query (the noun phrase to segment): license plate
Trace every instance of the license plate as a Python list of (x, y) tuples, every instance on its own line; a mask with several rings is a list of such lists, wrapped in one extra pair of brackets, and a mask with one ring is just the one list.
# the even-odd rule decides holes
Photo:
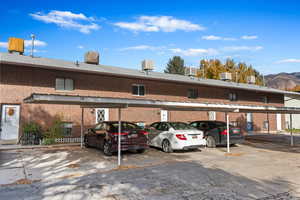
[(193, 139), (197, 139), (197, 136), (192, 136)]

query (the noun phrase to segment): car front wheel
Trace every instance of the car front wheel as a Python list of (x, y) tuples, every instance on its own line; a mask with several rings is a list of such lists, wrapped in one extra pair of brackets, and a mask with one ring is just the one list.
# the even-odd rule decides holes
[(111, 145), (108, 141), (105, 141), (103, 147), (103, 151), (104, 155), (108, 156), (112, 156), (112, 152)]
[(165, 139), (164, 141), (163, 139), (162, 146), (162, 150), (167, 153), (169, 153), (173, 152), (173, 150), (169, 141), (170, 140)]

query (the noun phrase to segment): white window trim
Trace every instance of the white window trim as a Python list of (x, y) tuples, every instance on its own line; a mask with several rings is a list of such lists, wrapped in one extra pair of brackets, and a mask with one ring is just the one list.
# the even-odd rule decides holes
[(138, 94), (139, 92), (139, 87), (142, 86), (144, 87), (144, 95), (140, 95), (132, 94), (132, 96), (145, 96), (146, 94), (146, 88), (144, 84), (133, 84), (131, 85), (131, 89), (132, 91), (132, 86), (138, 86)]

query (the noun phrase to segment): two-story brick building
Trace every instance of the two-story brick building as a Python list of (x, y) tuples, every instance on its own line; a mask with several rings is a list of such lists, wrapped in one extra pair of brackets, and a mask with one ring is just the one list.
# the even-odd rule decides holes
[[(27, 104), (22, 101), (33, 93), (69, 95), (92, 96), (121, 98), (158, 100), (180, 102), (204, 102), (220, 104), (256, 105), (284, 107), (284, 95), (290, 92), (254, 85), (214, 80), (201, 79), (185, 76), (161, 73), (152, 71), (148, 73), (138, 69), (131, 69), (108, 66), (74, 62), (53, 59), (32, 57), (6, 53), (0, 53), (0, 93), (1, 115), (1, 140), (9, 140), (16, 141), (22, 132), (21, 128), (24, 123), (30, 121), (36, 121), (45, 127), (49, 126), (56, 115), (61, 115), (67, 127), (72, 129), (66, 136), (76, 137), (79, 133), (78, 127), (80, 124), (81, 110), (78, 105), (38, 104)], [(172, 121), (215, 120), (224, 120), (225, 112), (205, 111), (169, 111), (158, 108), (128, 108), (124, 109), (122, 119), (124, 120), (148, 124), (156, 121), (167, 120)], [(281, 114), (251, 113), (230, 113), (230, 121), (245, 130), (258, 132), (279, 131), (285, 128), (285, 118)], [(112, 108), (90, 108), (85, 114), (85, 125), (91, 125), (100, 120), (117, 120), (117, 110)]]

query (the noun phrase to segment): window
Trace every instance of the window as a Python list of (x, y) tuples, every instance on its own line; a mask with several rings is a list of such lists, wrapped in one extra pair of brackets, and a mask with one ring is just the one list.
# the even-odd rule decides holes
[(58, 90), (65, 90), (69, 91), (74, 90), (74, 83), (73, 79), (65, 78), (56, 78), (56, 82), (55, 89)]
[(235, 93), (229, 93), (229, 100), (232, 101), (237, 101), (237, 94)]
[(264, 96), (263, 99), (263, 103), (269, 103), (269, 100), (267, 96)]
[(160, 124), (157, 128), (157, 130), (164, 131), (168, 131), (169, 130), (169, 126), (165, 123), (160, 123)]
[(145, 94), (145, 89), (144, 85), (141, 85), (135, 84), (133, 85), (132, 86), (132, 94), (138, 96), (144, 96)]
[(73, 124), (70, 122), (63, 122), (62, 124), (63, 132), (62, 130), (62, 135), (65, 137), (71, 136), (72, 134), (72, 130)]
[(198, 98), (198, 90), (193, 88), (192, 89), (188, 89), (188, 92), (187, 97), (190, 98), (194, 99)]

